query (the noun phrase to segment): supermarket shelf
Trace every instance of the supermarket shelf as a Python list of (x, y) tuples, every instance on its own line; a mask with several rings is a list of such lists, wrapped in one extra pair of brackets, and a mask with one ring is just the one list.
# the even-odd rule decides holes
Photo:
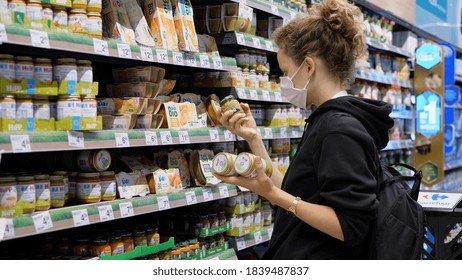
[(355, 78), (372, 82), (376, 82), (381, 84), (392, 85), (397, 85), (404, 88), (411, 88), (413, 87), (411, 83), (412, 82), (406, 81), (407, 82), (402, 81), (397, 78), (391, 76), (385, 75), (379, 75), (371, 71), (364, 71), (357, 69), (355, 74)]
[[(222, 59), (217, 52), (212, 55), (203, 53), (189, 53), (168, 51), (164, 49), (154, 48), (145, 48), (134, 45), (130, 45), (124, 44), (120, 41), (112, 40), (108, 41), (102, 40), (97, 40), (81, 35), (59, 32), (39, 33), (45, 36), (44, 44), (33, 43), (31, 39), (36, 37), (33, 32), (31, 36), (30, 30), (18, 25), (6, 25), (0, 24), (0, 27), (5, 25), (7, 39), (4, 43), (3, 51), (7, 51), (16, 46), (22, 46), (35, 48), (34, 52), (43, 55), (51, 55), (48, 49), (65, 52), (69, 56), (74, 57), (82, 54), (88, 58), (88, 55), (93, 55), (92, 60), (96, 60), (109, 61), (113, 63), (120, 59), (119, 63), (126, 63), (127, 60), (131, 60), (190, 67), (227, 71), (238, 71), (233, 59)], [(57, 53), (53, 55), (65, 55)], [(43, 54), (39, 52), (43, 49)], [(14, 50), (19, 50), (19, 47)]]
[(389, 52), (400, 55), (405, 57), (412, 58), (413, 54), (407, 51), (396, 46), (381, 42), (378, 40), (367, 37), (366, 40), (367, 45), (373, 48), (375, 48), (384, 51)]
[(270, 240), (273, 232), (273, 225), (270, 225), (265, 227), (261, 230), (242, 237), (234, 238), (228, 238), (228, 243), (229, 241), (230, 245), (236, 249), (236, 251), (240, 251), (266, 242)]
[(413, 142), (410, 140), (390, 140), (388, 144), (382, 151), (392, 150), (405, 149), (410, 149), (414, 147)]
[(244, 4), (255, 9), (268, 13), (272, 15), (281, 17), (286, 20), (288, 20), (304, 15), (304, 14), (287, 8), (278, 3), (267, 3), (270, 1), (254, 0), (231, 0), (231, 2), (235, 2)]
[(462, 168), (462, 160), (460, 159), (458, 160), (446, 163), (445, 164), (445, 171), (446, 171)]
[[(64, 151), (136, 147), (175, 145), (223, 142), (236, 141), (236, 136), (226, 129), (222, 127), (216, 127), (214, 128), (206, 128), (183, 130), (180, 131), (171, 129), (135, 130), (109, 130), (85, 132), (76, 132), (58, 131), (27, 133), (25, 132), (17, 133), (8, 133), (4, 132), (0, 133), (0, 150), (4, 150), (3, 153), (45, 152), (50, 151)], [(297, 138), (301, 136), (300, 129), (296, 128), (261, 127), (260, 130), (264, 139), (272, 139), (292, 137)], [(76, 145), (75, 133), (81, 133), (78, 139), (80, 145)]]
[(137, 246), (133, 251), (114, 256), (103, 256), (98, 259), (105, 260), (129, 260), (141, 257), (143, 257), (173, 248), (175, 244), (174, 237), (170, 237), (168, 241), (158, 244), (160, 245), (150, 246), (145, 245), (143, 246)]
[[(216, 187), (206, 188), (199, 187), (187, 189), (183, 192), (164, 195), (150, 195), (143, 197), (137, 197), (129, 199), (120, 199), (113, 201), (73, 206), (55, 209), (17, 216), (12, 219), (3, 219), (8, 229), (2, 239), (7, 240), (66, 229), (118, 219), (124, 218), (176, 208), (230, 197), (237, 195), (237, 187), (230, 185), (222, 184)], [(229, 192), (221, 191), (222, 186), (226, 186)], [(11, 230), (11, 222), (14, 226), (14, 230)], [(161, 204), (157, 203), (162, 200)]]
[(236, 251), (232, 248), (231, 248), (224, 251), (210, 256), (205, 258), (204, 260), (238, 260), (236, 253)]
[(257, 89), (235, 88), (230, 88), (231, 90), (230, 94), (237, 98), (241, 100), (268, 102), (284, 103), (288, 104), (288, 103), (282, 95), (282, 93), (278, 91), (265, 90)]
[(264, 51), (271, 53), (277, 53), (278, 48), (274, 41), (261, 37), (243, 33), (235, 32), (230, 32), (228, 33), (223, 33), (215, 35), (214, 36), (218, 45), (235, 45), (242, 46)]

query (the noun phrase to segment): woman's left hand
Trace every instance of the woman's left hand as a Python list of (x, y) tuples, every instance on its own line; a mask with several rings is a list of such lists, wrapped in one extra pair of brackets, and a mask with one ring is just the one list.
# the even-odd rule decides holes
[(226, 183), (230, 184), (244, 187), (250, 190), (271, 201), (270, 199), (271, 195), (274, 191), (275, 187), (270, 177), (267, 176), (264, 170), (261, 157), (257, 156), (256, 158), (256, 162), (257, 176), (254, 178), (248, 178), (244, 177), (232, 176), (228, 177), (219, 175), (214, 173), (214, 176)]

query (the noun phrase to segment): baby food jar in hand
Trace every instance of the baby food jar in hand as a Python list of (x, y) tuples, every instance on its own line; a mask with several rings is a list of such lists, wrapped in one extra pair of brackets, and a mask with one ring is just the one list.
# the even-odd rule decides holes
[(224, 113), (231, 110), (234, 113), (244, 113), (244, 112), (238, 101), (233, 96), (229, 95), (221, 100), (220, 104), (222, 111), (222, 113)]
[[(256, 156), (252, 154), (245, 152), (238, 155), (235, 162), (235, 169), (238, 174), (244, 177), (250, 178), (254, 178), (257, 176), (256, 161)], [(262, 159), (263, 168), (264, 168), (266, 175), (270, 177), (272, 174), (272, 167), (271, 163), (267, 162), (266, 160)]]
[(212, 165), (213, 170), (216, 174), (224, 176), (234, 176), (238, 175), (236, 171), (235, 170), (235, 161), (237, 157), (236, 155), (228, 153), (221, 152), (216, 155), (213, 160)]

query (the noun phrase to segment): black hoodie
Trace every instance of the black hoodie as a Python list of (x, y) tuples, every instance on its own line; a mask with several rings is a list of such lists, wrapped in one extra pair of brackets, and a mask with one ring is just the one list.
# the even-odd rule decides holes
[(389, 116), (392, 109), (391, 105), (379, 101), (367, 100), (354, 97), (341, 97), (324, 102), (307, 120), (308, 124), (296, 155), (283, 180), (282, 189), (295, 196), (301, 197), (303, 201), (329, 206), (333, 208), (340, 222), (344, 237), (343, 242), (317, 230), (296, 217), (286, 213), (285, 209), (277, 209), (273, 234), (268, 251), (264, 254), (264, 259), (362, 259), (365, 241), (371, 222), (375, 218), (378, 206), (375, 193), (377, 185), (377, 153), (388, 144), (388, 131), (393, 127), (393, 121)]

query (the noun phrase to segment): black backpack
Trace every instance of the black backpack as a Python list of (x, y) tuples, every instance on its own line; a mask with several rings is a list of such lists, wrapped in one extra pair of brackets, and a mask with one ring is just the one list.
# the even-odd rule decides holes
[[(379, 207), (376, 220), (372, 226), (369, 237), (370, 241), (368, 251), (371, 259), (380, 259), (393, 260), (397, 259), (410, 260), (420, 259), (423, 246), (425, 223), (425, 217), (423, 208), (417, 201), (420, 189), (420, 185), (422, 177), (422, 172), (417, 170), (411, 166), (404, 164), (395, 164), (388, 166), (382, 166), (379, 169), (379, 175), (380, 181), (377, 192), (377, 198), (379, 202)], [(413, 176), (404, 176), (392, 166), (401, 166), (413, 171)], [(413, 184), (411, 188), (408, 184), (411, 180)]]

